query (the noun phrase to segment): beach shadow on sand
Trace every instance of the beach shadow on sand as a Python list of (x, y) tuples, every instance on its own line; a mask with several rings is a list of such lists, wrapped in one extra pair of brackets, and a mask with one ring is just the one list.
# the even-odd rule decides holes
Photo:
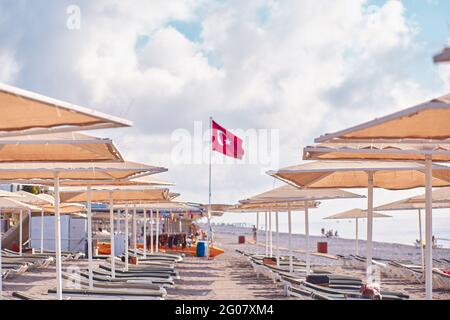
[(188, 299), (194, 297), (204, 297), (208, 295), (212, 290), (206, 289), (194, 289), (184, 288), (182, 289), (169, 289), (167, 290), (168, 294), (170, 300), (176, 299), (178, 300), (183, 298)]

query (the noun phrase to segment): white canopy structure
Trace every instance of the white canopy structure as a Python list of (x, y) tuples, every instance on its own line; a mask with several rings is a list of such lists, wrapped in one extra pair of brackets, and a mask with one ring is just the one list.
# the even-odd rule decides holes
[(2, 116), (0, 120), (0, 137), (19, 136), (33, 134), (43, 134), (50, 133), (111, 128), (126, 127), (130, 127), (132, 123), (126, 120), (72, 104), (54, 99), (41, 95), (4, 84), (0, 84), (0, 107), (2, 112)]
[[(403, 144), (413, 144), (409, 148), (402, 147), (402, 160), (417, 160), (417, 155), (425, 161), (426, 184), (426, 217), (425, 221), (426, 237), (425, 283), (427, 299), (432, 299), (432, 201), (431, 197), (433, 173), (432, 161), (442, 161), (443, 157), (449, 157), (450, 153), (448, 147), (450, 140), (450, 127), (448, 123), (450, 119), (450, 93), (423, 103), (359, 125), (330, 134), (326, 134), (316, 139), (315, 143), (383, 143), (392, 145), (396, 143)], [(383, 160), (398, 160), (399, 151), (394, 148), (376, 148), (368, 154), (383, 153)], [(352, 159), (371, 159), (365, 150), (353, 150), (353, 152), (346, 152), (346, 156)], [(426, 150), (428, 145), (437, 143), (443, 146), (432, 150)], [(330, 149), (327, 157), (332, 160), (334, 151)], [(306, 154), (305, 159), (313, 159), (316, 157)], [(413, 145), (424, 144), (424, 149)], [(342, 157), (336, 153), (336, 159)], [(442, 56), (437, 58), (443, 58), (445, 51)], [(322, 149), (321, 154), (325, 153)]]
[(448, 167), (435, 165), (432, 179), (428, 182), (426, 178), (424, 165), (410, 162), (404, 162), (360, 161), (321, 161), (311, 162), (274, 171), (269, 172), (269, 174), (283, 181), (300, 188), (367, 188), (368, 192), (367, 257), (367, 279), (369, 283), (372, 281), (372, 245), (373, 219), (372, 215), (373, 211), (373, 188), (376, 187), (393, 190), (397, 190), (408, 189), (426, 185), (428, 183), (435, 186), (449, 186), (450, 180), (449, 175), (450, 171)]
[(65, 133), (30, 135), (15, 137), (0, 138), (0, 162), (85, 162), (92, 161), (96, 162), (109, 161), (122, 162), (124, 161), (120, 153), (110, 139), (99, 138), (75, 132)]

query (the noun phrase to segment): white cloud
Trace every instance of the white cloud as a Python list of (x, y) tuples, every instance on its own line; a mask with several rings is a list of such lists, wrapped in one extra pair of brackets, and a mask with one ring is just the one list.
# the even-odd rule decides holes
[[(280, 128), (280, 165), (300, 162), (302, 145), (312, 142), (313, 137), (328, 131), (335, 130), (414, 104), (434, 94), (408, 73), (411, 63), (417, 63), (415, 36), (419, 30), (406, 16), (401, 1), (389, 1), (380, 8), (368, 7), (366, 1), (330, 0), (278, 1), (139, 1), (132, 2), (100, 0), (96, 1), (78, 1), (81, 11), (81, 29), (73, 32), (65, 27), (67, 1), (53, 2), (23, 2), (12, 10), (15, 14), (0, 24), (0, 36), (6, 40), (0, 52), (0, 65), (10, 66), (0, 71), (0, 78), (23, 87), (129, 118), (135, 122), (135, 128), (107, 132), (116, 140), (125, 157), (132, 160), (167, 166), (171, 170), (164, 176), (179, 184), (177, 188), (187, 200), (207, 201), (207, 167), (196, 165), (173, 165), (170, 161), (170, 133), (177, 128), (192, 129), (194, 119), (206, 121), (211, 114), (225, 126), (232, 128)], [(214, 168), (214, 200), (232, 202), (272, 186), (272, 179), (261, 174), (258, 166), (218, 166)], [(194, 41), (169, 24), (174, 20), (190, 21), (201, 25), (201, 36)], [(45, 19), (29, 17), (26, 12), (46, 12)], [(136, 49), (138, 37), (148, 35), (148, 42)], [(19, 27), (13, 30), (8, 27), (13, 18)], [(444, 82), (449, 80), (441, 73)]]

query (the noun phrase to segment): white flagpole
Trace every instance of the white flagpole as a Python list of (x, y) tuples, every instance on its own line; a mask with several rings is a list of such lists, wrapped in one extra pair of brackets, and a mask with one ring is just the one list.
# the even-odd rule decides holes
[[(212, 164), (211, 166), (212, 160), (212, 122), (213, 120), (211, 116), (209, 120), (210, 130), (210, 143), (209, 150), (210, 148), (209, 163), (209, 189), (208, 216), (208, 220), (207, 241), (207, 257), (209, 258), (210, 255), (209, 244), (208, 244), (210, 240), (212, 241), (212, 239), (211, 234), (212, 236), (211, 227), (211, 196), (212, 194), (211, 189), (212, 191), (211, 184), (212, 180), (211, 176), (212, 170)], [(212, 246), (212, 242), (211, 243)]]

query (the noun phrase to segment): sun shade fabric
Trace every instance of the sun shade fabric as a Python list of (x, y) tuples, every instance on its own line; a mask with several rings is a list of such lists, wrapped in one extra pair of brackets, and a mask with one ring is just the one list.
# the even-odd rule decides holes
[[(91, 202), (109, 202), (111, 197), (115, 203), (127, 203), (134, 202), (136, 203), (148, 201), (152, 201), (156, 202), (169, 200), (169, 189), (152, 189), (148, 190), (124, 190), (102, 191), (94, 190), (96, 191), (91, 192)], [(61, 202), (87, 202), (87, 192), (66, 192), (62, 191), (64, 192), (60, 192), (60, 196)]]
[[(201, 210), (201, 208), (184, 203), (180, 202), (154, 202), (150, 203), (139, 203), (135, 206), (142, 211), (142, 209), (149, 210), (163, 210), (177, 212), (202, 211)], [(126, 206), (122, 204), (123, 205), (114, 205), (114, 209), (122, 209), (126, 208)]]
[(61, 180), (84, 180), (88, 181), (97, 180), (103, 180), (112, 181), (115, 179), (128, 179), (138, 174), (149, 174), (167, 171), (167, 169), (159, 167), (152, 166), (130, 162), (121, 162), (111, 163), (107, 162), (95, 163), (56, 163), (42, 162), (40, 163), (0, 163), (0, 181), (11, 181), (33, 183), (32, 179), (38, 179), (53, 180), (55, 177), (55, 173), (58, 173)]
[(285, 185), (265, 192), (244, 200), (240, 200), (239, 202), (244, 203), (253, 203), (266, 202), (264, 203), (276, 202), (299, 201), (316, 200), (354, 198), (364, 198), (364, 196), (342, 190), (336, 189), (301, 189), (294, 187), (290, 185)]
[(442, 162), (446, 162), (450, 161), (450, 140), (445, 143), (383, 143), (361, 142), (333, 143), (327, 143), (310, 146), (304, 148), (304, 160), (353, 160), (357, 159), (364, 160), (375, 160), (424, 161), (427, 155), (431, 155), (433, 161)]
[(0, 162), (57, 162), (114, 161), (123, 161), (123, 158), (110, 139), (103, 139), (78, 133), (55, 133), (57, 134), (29, 135), (16, 137), (0, 138)]
[[(86, 212), (86, 207), (83, 205), (75, 203), (61, 203), (60, 206), (60, 214), (73, 214), (77, 213)], [(44, 210), (45, 213), (54, 214), (55, 212), (55, 207), (52, 205), (47, 204), (40, 207)]]
[(16, 200), (19, 200), (24, 198), (24, 196), (18, 193), (9, 192), (4, 190), (0, 190), (0, 199), (1, 197), (16, 198), (20, 198)]
[[(150, 176), (142, 176), (142, 177), (126, 180), (122, 180), (104, 181), (100, 180), (96, 181), (74, 180), (60, 180), (60, 186), (64, 188), (65, 191), (79, 191), (81, 186), (82, 187), (90, 186), (94, 188), (113, 189), (121, 186), (126, 187), (141, 187), (146, 186), (150, 187), (159, 186), (170, 186), (174, 185), (174, 183), (163, 181), (165, 180), (154, 179)], [(53, 181), (45, 180), (34, 179), (32, 182), (36, 185), (41, 185), (48, 186), (52, 187), (54, 185)]]
[(0, 118), (0, 136), (5, 135), (20, 135), (34, 133), (55, 132), (63, 130), (68, 131), (75, 131), (102, 128), (127, 127), (133, 125), (129, 121), (65, 102), (50, 98), (34, 93), (0, 83), (0, 104), (2, 115)]
[[(447, 188), (440, 188), (433, 191), (432, 192), (431, 196), (433, 204), (434, 203), (450, 203), (450, 188), (446, 187)], [(421, 195), (410, 198), (410, 202), (420, 203), (424, 203), (426, 199), (425, 193)]]
[[(368, 172), (373, 172), (374, 187), (392, 190), (402, 190), (425, 186), (425, 179), (424, 168), (422, 164), (407, 162), (400, 162), (394, 161), (390, 162), (374, 161), (316, 161), (294, 166), (284, 168), (277, 171), (270, 171), (268, 174), (277, 178), (296, 187), (319, 188), (366, 188), (368, 185)], [(434, 187), (445, 186), (450, 186), (450, 170), (444, 166), (434, 165), (432, 183)]]
[(44, 195), (40, 194), (36, 195), (25, 191), (18, 191), (17, 194), (21, 196), (20, 201), (24, 203), (40, 206), (49, 205), (47, 204), (53, 205), (54, 203), (54, 199), (52, 196), (48, 195)]
[(450, 139), (450, 126), (448, 125), (450, 118), (450, 93), (443, 96), (407, 109), (358, 125), (354, 127), (330, 134), (326, 134), (316, 139), (315, 142), (330, 142), (334, 140), (365, 139)]
[(40, 211), (41, 209), (37, 206), (36, 206), (29, 204), (24, 203), (14, 199), (2, 197), (0, 197), (0, 208), (2, 213), (14, 211), (12, 212), (19, 212), (20, 210), (27, 211), (29, 210), (34, 211)]
[[(411, 202), (411, 198), (407, 198), (405, 199), (386, 204), (375, 207), (374, 210), (383, 211), (387, 211), (408, 210), (414, 210), (425, 209), (426, 204), (424, 203), (426, 202)], [(432, 206), (435, 209), (450, 208), (450, 202), (443, 202), (439, 203), (433, 201)]]
[[(231, 208), (227, 209), (227, 212), (249, 212), (278, 211), (289, 211), (287, 210), (296, 211), (300, 211), (305, 209), (306, 205), (306, 201), (290, 201), (288, 202), (280, 202), (268, 203), (262, 202), (239, 204)], [(307, 201), (308, 208), (317, 208), (321, 202), (313, 201)]]
[[(367, 218), (367, 211), (365, 210), (355, 208), (355, 209), (350, 210), (335, 214), (324, 218), (325, 219), (346, 219)], [(373, 212), (373, 217), (376, 218), (384, 218), (391, 217), (391, 216), (375, 212)]]

